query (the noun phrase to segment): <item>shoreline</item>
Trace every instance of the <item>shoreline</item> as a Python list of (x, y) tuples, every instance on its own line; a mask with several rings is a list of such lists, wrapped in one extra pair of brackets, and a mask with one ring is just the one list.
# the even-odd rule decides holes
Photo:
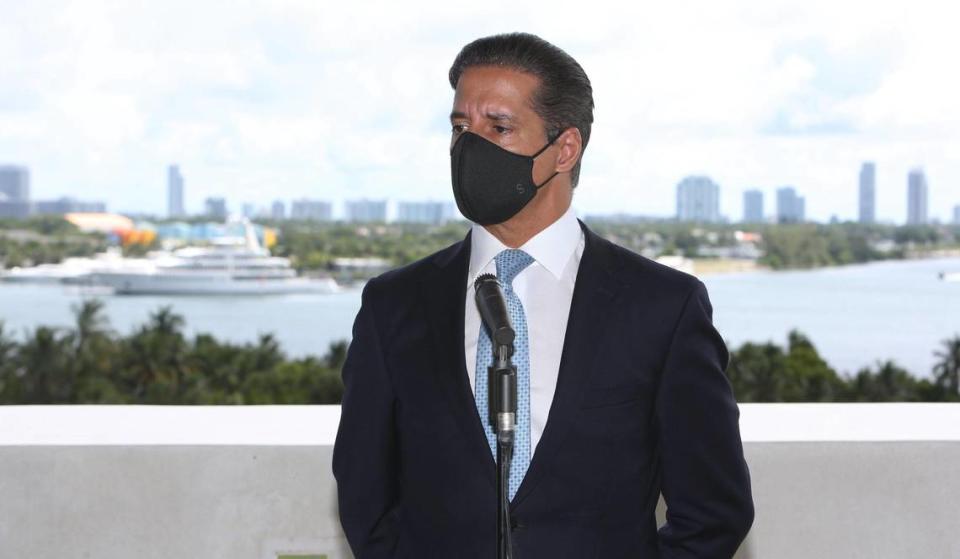
[(856, 262), (801, 268), (790, 268), (774, 269), (751, 260), (724, 258), (689, 258), (693, 271), (693, 275), (703, 276), (738, 273), (769, 272), (769, 273), (811, 271), (832, 268), (839, 268), (885, 262), (899, 262), (956, 258), (960, 258), (960, 249), (939, 249), (930, 251), (908, 253), (902, 258), (877, 259), (860, 262)]

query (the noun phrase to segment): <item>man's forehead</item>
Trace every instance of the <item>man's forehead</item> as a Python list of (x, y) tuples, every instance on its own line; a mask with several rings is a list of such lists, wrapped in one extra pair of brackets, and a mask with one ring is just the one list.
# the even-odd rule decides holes
[(465, 88), (497, 92), (505, 94), (517, 94), (524, 95), (536, 89), (539, 84), (539, 78), (528, 72), (510, 67), (504, 66), (497, 66), (485, 65), (469, 67), (465, 69), (458, 80), (456, 89), (458, 93)]
[(478, 115), (491, 120), (503, 121), (516, 120), (532, 109), (530, 105), (530, 98), (538, 84), (539, 80), (530, 74), (506, 67), (490, 66), (469, 67), (459, 79), (456, 87), (451, 118)]

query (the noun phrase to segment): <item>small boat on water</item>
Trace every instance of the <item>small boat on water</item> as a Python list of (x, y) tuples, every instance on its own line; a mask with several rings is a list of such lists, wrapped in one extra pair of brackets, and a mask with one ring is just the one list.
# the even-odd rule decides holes
[(938, 275), (939, 279), (949, 282), (960, 282), (960, 271), (954, 272), (947, 272), (941, 271)]

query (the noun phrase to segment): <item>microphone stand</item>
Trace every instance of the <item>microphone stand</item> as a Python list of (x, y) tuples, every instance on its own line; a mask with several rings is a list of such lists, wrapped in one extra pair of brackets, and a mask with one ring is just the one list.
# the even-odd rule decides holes
[(509, 476), (513, 453), (515, 436), (517, 405), (517, 378), (516, 367), (511, 363), (512, 343), (508, 345), (497, 343), (494, 364), (488, 368), (488, 384), (489, 420), (495, 429), (497, 440), (497, 465), (498, 519), (497, 537), (498, 541), (498, 559), (512, 559), (512, 536), (509, 503)]
[(476, 293), (475, 298), (484, 325), (488, 328), (493, 346), (494, 358), (493, 364), (488, 369), (488, 415), (486, 419), (496, 433), (497, 488), (498, 496), (497, 559), (512, 559), (512, 537), (509, 502), (509, 476), (514, 447), (517, 409), (517, 371), (511, 360), (514, 350), (515, 333), (511, 325), (499, 282), (493, 274), (483, 274), (474, 281)]

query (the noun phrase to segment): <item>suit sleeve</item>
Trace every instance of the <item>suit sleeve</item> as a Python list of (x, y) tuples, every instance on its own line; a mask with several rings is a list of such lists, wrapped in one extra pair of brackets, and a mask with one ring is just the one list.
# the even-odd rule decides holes
[(753, 524), (754, 511), (749, 471), (744, 458), (738, 423), (739, 413), (731, 385), (724, 373), (730, 358), (725, 343), (712, 324), (712, 309), (705, 285), (697, 280), (684, 305), (676, 324), (657, 392), (656, 417), (660, 448), (662, 491), (667, 507), (665, 525), (658, 530), (659, 546), (662, 558), (731, 558)]
[(353, 336), (342, 370), (343, 381), (345, 386), (339, 426), (333, 453), (333, 471), (337, 484), (340, 521), (354, 556), (358, 559), (374, 559), (392, 557), (398, 534), (398, 462), (394, 420), (395, 398), (390, 377), (385, 365), (379, 335), (376, 329), (372, 295), (375, 279), (364, 287), (361, 306), (353, 326)]

